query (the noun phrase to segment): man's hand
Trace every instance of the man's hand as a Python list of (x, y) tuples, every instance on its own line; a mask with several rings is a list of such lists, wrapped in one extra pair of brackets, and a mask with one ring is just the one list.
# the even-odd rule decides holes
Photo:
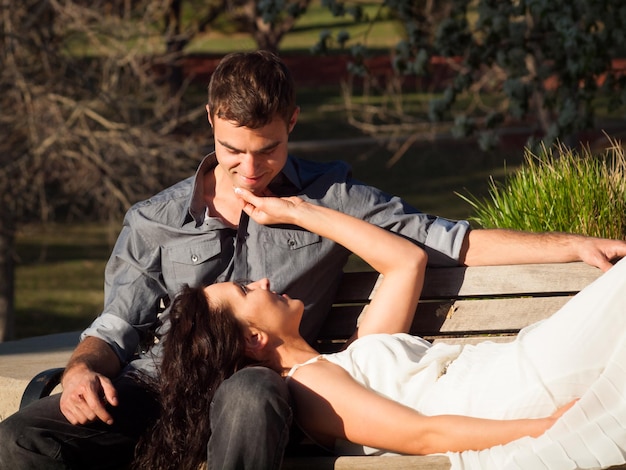
[(613, 265), (612, 261), (616, 260), (620, 258), (626, 257), (626, 242), (618, 240), (605, 239), (589, 237), (581, 239), (579, 251), (580, 259), (587, 264), (600, 268), (603, 272), (609, 270)]
[(118, 403), (116, 390), (108, 378), (92, 371), (84, 364), (77, 364), (65, 371), (62, 381), (63, 390), (60, 402), (61, 411), (71, 424), (85, 424), (98, 419), (109, 425), (113, 423), (113, 419), (105, 407), (107, 403), (116, 407)]

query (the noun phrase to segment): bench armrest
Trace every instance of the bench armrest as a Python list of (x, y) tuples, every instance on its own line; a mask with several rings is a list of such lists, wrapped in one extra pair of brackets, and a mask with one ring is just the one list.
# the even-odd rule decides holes
[(61, 381), (64, 370), (64, 368), (52, 368), (39, 373), (29, 382), (22, 396), (19, 408), (21, 409), (35, 401), (46, 396), (49, 396), (52, 391)]

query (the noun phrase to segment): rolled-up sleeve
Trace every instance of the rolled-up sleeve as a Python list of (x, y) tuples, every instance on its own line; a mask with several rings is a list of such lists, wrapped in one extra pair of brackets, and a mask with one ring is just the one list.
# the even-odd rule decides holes
[[(466, 220), (456, 221), (423, 213), (408, 204), (400, 198), (389, 194), (350, 178), (349, 167), (345, 167), (346, 175), (336, 175), (337, 181), (346, 181), (333, 186), (336, 192), (332, 195), (328, 195), (326, 199), (333, 198), (338, 209), (374, 224), (400, 234), (417, 242), (428, 253), (429, 265), (434, 266), (451, 266), (458, 265), (463, 242), (470, 226)], [(339, 165), (335, 171), (342, 171)]]
[[(440, 217), (436, 217), (427, 230), (427, 236), (423, 246), (428, 247), (430, 264), (433, 265), (443, 265), (458, 264), (460, 254), (465, 236), (470, 227), (468, 222), (463, 220), (459, 221), (454, 221)], [(430, 260), (431, 256), (435, 258)]]
[(158, 234), (157, 227), (150, 227), (153, 222), (141, 217), (140, 211), (131, 208), (126, 215), (123, 226), (105, 270), (105, 294), (103, 311), (81, 335), (81, 339), (90, 336), (100, 338), (109, 344), (123, 363), (130, 361), (149, 331), (153, 329), (157, 319), (157, 306), (160, 299), (167, 293), (160, 279), (160, 247), (158, 236), (145, 237), (146, 233)]

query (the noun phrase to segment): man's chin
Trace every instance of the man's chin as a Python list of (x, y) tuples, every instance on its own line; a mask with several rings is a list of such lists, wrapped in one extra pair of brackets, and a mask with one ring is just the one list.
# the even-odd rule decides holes
[(252, 183), (247, 180), (238, 179), (234, 182), (238, 182), (237, 186), (250, 192), (256, 195), (262, 193), (266, 186), (262, 181)]
[(271, 195), (271, 193), (267, 187), (266, 185), (253, 185), (251, 186), (241, 186), (245, 189), (246, 189), (255, 195), (260, 197), (267, 196)]
[(234, 186), (239, 187), (248, 191), (249, 191), (257, 196), (267, 196), (271, 194), (266, 186), (271, 182), (271, 178), (263, 177), (253, 181), (249, 179), (244, 178), (238, 175), (236, 175), (232, 180)]

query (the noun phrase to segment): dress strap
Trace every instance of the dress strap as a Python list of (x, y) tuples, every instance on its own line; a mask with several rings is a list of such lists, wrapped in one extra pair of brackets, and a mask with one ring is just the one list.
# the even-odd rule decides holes
[(299, 368), (304, 366), (318, 361), (319, 360), (324, 360), (323, 355), (319, 355), (310, 359), (303, 363), (294, 365), (290, 370), (285, 377), (285, 380), (288, 381)]

